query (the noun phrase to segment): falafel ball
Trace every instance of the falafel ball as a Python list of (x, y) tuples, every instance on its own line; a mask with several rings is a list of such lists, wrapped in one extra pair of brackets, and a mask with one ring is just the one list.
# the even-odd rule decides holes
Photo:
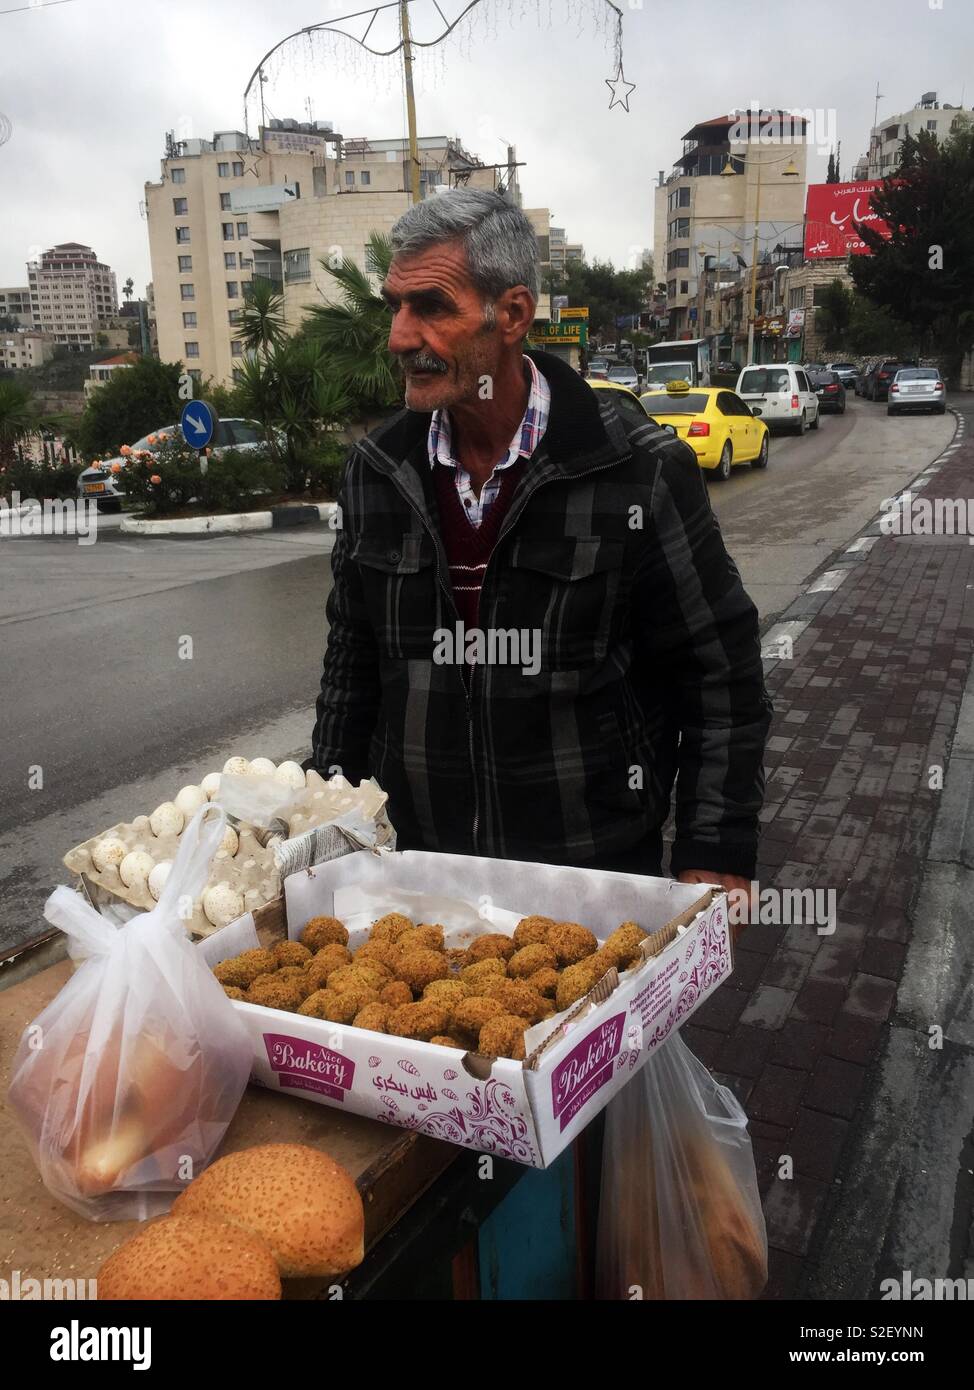
[(262, 948), (254, 948), (234, 957), (219, 963), (214, 967), (213, 973), (221, 984), (247, 989), (261, 975), (276, 971), (277, 963), (272, 952)]
[(488, 984), (506, 978), (507, 974), (506, 962), (498, 957), (490, 957), (470, 965), (463, 966), (460, 971), (459, 977), (468, 987), (471, 992), (475, 994), (483, 992)]
[(449, 1034), (433, 1036), (429, 1041), (434, 1044), (462, 1050), (467, 1050), (467, 1044), (458, 1038)]
[(309, 947), (297, 941), (279, 941), (271, 950), (279, 967), (292, 966), (303, 967), (312, 959), (313, 953)]
[(630, 921), (622, 924), (611, 933), (602, 946), (599, 953), (601, 958), (610, 960), (618, 969), (623, 970), (639, 962), (642, 958), (640, 944), (649, 935), (635, 923)]
[(461, 980), (455, 977), (434, 980), (424, 988), (423, 998), (434, 998), (452, 1008), (470, 993), (468, 986)]
[(544, 997), (553, 1000), (555, 997), (560, 976), (559, 971), (553, 968), (544, 968), (527, 977), (526, 983)]
[(447, 1007), (432, 999), (423, 999), (415, 1003), (402, 1005), (391, 1012), (388, 1021), (388, 1030), (390, 1034), (420, 1040), (429, 1040), (434, 1036), (446, 1034), (450, 1024), (450, 1012)]
[(340, 967), (328, 976), (328, 986), (342, 991), (348, 987), (363, 986), (378, 992), (389, 982), (390, 977), (387, 971), (376, 963), (367, 961), (360, 965), (354, 962), (350, 965)]
[(494, 999), (501, 1003), (504, 1013), (519, 1015), (533, 1023), (539, 1022), (547, 1006), (547, 1001), (524, 981), (512, 980), (503, 980), (488, 986), (485, 992), (489, 998)]
[(355, 953), (354, 959), (356, 963), (374, 962), (386, 969), (390, 975), (394, 974), (399, 962), (401, 951), (398, 945), (390, 941), (380, 939), (374, 940), (370, 939), (360, 946)]
[(394, 980), (382, 988), (379, 997), (381, 1002), (395, 1008), (413, 1002), (413, 992), (404, 981)]
[(508, 1014), (503, 1012), (486, 1021), (479, 1035), (478, 1052), (483, 1055), (524, 1060), (526, 1053), (524, 1038), (525, 1020), (523, 1016)]
[(351, 1013), (347, 1021), (351, 1021), (357, 1013), (367, 1005), (380, 1002), (378, 990), (361, 983), (351, 983), (340, 986), (337, 991), (343, 1004), (351, 1008)]
[(422, 924), (403, 933), (399, 938), (397, 944), (402, 951), (411, 951), (417, 949), (428, 949), (442, 952), (444, 948), (444, 932), (442, 927), (438, 925)]
[(488, 1020), (504, 1011), (503, 1006), (498, 1000), (485, 996), (470, 996), (455, 1005), (452, 1012), (453, 1026), (457, 1031), (470, 1035), (474, 1038), (478, 1037), (481, 1029)]
[(317, 916), (310, 919), (301, 933), (299, 940), (312, 951), (316, 951), (331, 943), (347, 946), (348, 932), (339, 919), (331, 916)]
[(548, 944), (534, 943), (516, 950), (507, 963), (508, 975), (512, 978), (526, 979), (541, 969), (557, 967), (557, 957), (554, 950)]
[(247, 995), (245, 991), (236, 986), (224, 985), (222, 987), (227, 997), (234, 1000), (247, 1001)]
[(329, 989), (319, 989), (310, 995), (300, 1006), (297, 1011), (301, 1015), (338, 1023), (345, 1023), (351, 1021), (347, 1004), (343, 1003), (341, 997), (336, 991)]
[(515, 946), (519, 949), (528, 945), (547, 942), (547, 930), (556, 924), (555, 919), (544, 916), (533, 915), (522, 919), (514, 930), (513, 939)]
[[(445, 979), (449, 974), (449, 965), (443, 953), (423, 948), (418, 948), (404, 953), (397, 970), (397, 977), (406, 983), (416, 993), (421, 993), (429, 983), (437, 979)], [(446, 1029), (437, 1029), (439, 1033)]]
[(557, 922), (547, 932), (547, 944), (553, 948), (561, 965), (574, 964), (595, 952), (599, 944), (594, 934), (580, 924), (572, 922)]
[(348, 949), (337, 943), (332, 943), (317, 952), (305, 968), (305, 973), (316, 988), (323, 988), (330, 974), (343, 966), (351, 964), (352, 958)]
[(559, 1012), (568, 1008), (592, 989), (609, 967), (604, 961), (591, 956), (583, 960), (567, 967), (561, 972), (556, 989), (556, 1006)]
[(389, 1018), (391, 1011), (390, 1006), (377, 1002), (366, 1004), (356, 1015), (353, 1020), (354, 1026), (382, 1033), (386, 1032)]
[(252, 982), (247, 994), (248, 1002), (259, 1004), (267, 1007), (289, 1011), (297, 1011), (306, 998), (305, 991), (298, 982), (291, 980), (282, 980), (276, 975), (265, 975)]
[(414, 924), (411, 919), (400, 913), (389, 913), (377, 920), (371, 928), (370, 940), (386, 940), (396, 943), (405, 932), (414, 928)]
[(512, 937), (499, 933), (489, 933), (478, 937), (473, 940), (467, 950), (467, 964), (474, 964), (482, 960), (490, 958), (497, 958), (507, 962), (517, 949)]

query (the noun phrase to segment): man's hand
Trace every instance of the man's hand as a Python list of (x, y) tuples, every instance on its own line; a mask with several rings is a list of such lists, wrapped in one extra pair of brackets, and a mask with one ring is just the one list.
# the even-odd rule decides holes
[(733, 925), (733, 940), (738, 940), (749, 920), (750, 894), (751, 888), (750, 881), (741, 876), (737, 875), (704, 870), (686, 869), (678, 875), (678, 882), (693, 884), (717, 884), (724, 888), (727, 893), (729, 918)]

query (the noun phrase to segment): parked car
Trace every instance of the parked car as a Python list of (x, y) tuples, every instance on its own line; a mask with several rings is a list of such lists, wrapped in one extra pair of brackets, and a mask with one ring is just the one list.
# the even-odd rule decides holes
[(740, 369), (737, 363), (730, 360), (721, 360), (717, 362), (716, 370), (721, 373), (730, 374), (732, 373), (736, 375)]
[(803, 369), (807, 372), (817, 372), (826, 370), (826, 364), (814, 361), (810, 361), (802, 364)]
[(600, 379), (589, 379), (589, 385), (599, 393), (606, 393), (616, 406), (625, 425), (630, 428), (640, 424), (645, 424), (649, 414), (637, 395), (627, 387), (612, 380)]
[(820, 420), (819, 399), (811, 385), (804, 369), (791, 363), (746, 366), (741, 372), (736, 385), (736, 392), (745, 402), (753, 414), (763, 419), (770, 429), (786, 429), (801, 435), (807, 428), (818, 429)]
[(854, 363), (846, 362), (835, 362), (826, 364), (826, 370), (833, 371), (838, 375), (843, 386), (846, 390), (855, 385), (858, 374), (858, 370)]
[(889, 388), (887, 412), (889, 416), (913, 410), (928, 410), (933, 413), (942, 414), (946, 413), (945, 386), (938, 369), (912, 367), (898, 370)]
[(724, 388), (690, 386), (688, 382), (673, 381), (662, 391), (652, 391), (641, 395), (640, 400), (652, 419), (683, 439), (693, 448), (701, 468), (713, 472), (719, 481), (727, 481), (734, 464), (750, 463), (756, 469), (766, 469), (769, 455), (769, 430), (764, 421), (757, 418), (738, 394)]
[[(99, 461), (99, 467), (91, 466), (81, 472), (77, 481), (78, 497), (95, 497), (101, 509), (102, 504), (109, 504), (109, 509), (120, 510), (125, 495), (124, 472), (127, 461), (126, 455)], [(262, 427), (256, 422), (240, 418), (227, 418), (219, 421), (211, 445), (214, 455), (218, 457), (229, 449), (245, 454), (264, 454), (268, 448)], [(131, 447), (131, 453), (145, 451), (156, 454), (163, 443), (174, 437), (182, 437), (178, 423), (164, 426), (135, 442)], [(284, 444), (283, 435), (278, 435), (279, 443)], [(119, 466), (113, 472), (113, 465)]]
[(854, 387), (855, 395), (864, 398), (866, 381), (876, 362), (871, 362), (863, 365), (860, 369), (856, 378)]
[(615, 342), (603, 344), (602, 351), (606, 354), (614, 354), (617, 350), (617, 346)]
[(636, 371), (630, 366), (621, 364), (610, 366), (608, 373), (608, 381), (624, 386), (634, 391), (638, 390), (639, 381)]
[(889, 387), (896, 373), (900, 368), (917, 366), (916, 361), (903, 359), (882, 359), (873, 365), (866, 379), (863, 393), (867, 399), (874, 401), (886, 400), (889, 392)]
[(586, 374), (589, 380), (604, 380), (608, 378), (609, 366), (608, 360), (603, 356), (598, 356), (590, 359), (588, 363)]
[(830, 370), (808, 373), (809, 380), (818, 398), (820, 409), (824, 412), (828, 411), (843, 414), (846, 408), (846, 390), (837, 372)]

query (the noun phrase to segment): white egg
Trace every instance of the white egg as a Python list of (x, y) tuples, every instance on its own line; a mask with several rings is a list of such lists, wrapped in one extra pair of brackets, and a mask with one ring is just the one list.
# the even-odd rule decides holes
[(207, 800), (206, 794), (201, 786), (195, 785), (188, 785), (181, 788), (174, 799), (174, 803), (188, 821)]
[(116, 836), (107, 836), (93, 846), (92, 851), (92, 859), (97, 870), (102, 871), (111, 866), (118, 866), (128, 853), (128, 848), (124, 842)]
[(219, 790), (220, 784), (220, 773), (209, 773), (202, 779), (201, 788), (207, 798), (212, 799)]
[(274, 776), (277, 770), (273, 761), (267, 758), (259, 757), (251, 761), (249, 771), (251, 775), (261, 775)]
[(171, 801), (160, 804), (149, 817), (150, 825), (154, 835), (177, 835), (182, 831), (185, 821), (184, 813)]
[(220, 843), (220, 850), (225, 852), (231, 857), (236, 854), (239, 846), (239, 840), (237, 832), (233, 827), (228, 825), (225, 830)]
[(172, 861), (164, 860), (154, 866), (148, 876), (147, 884), (149, 892), (153, 899), (158, 901), (172, 868)]
[(241, 756), (231, 756), (225, 763), (222, 770), (224, 774), (235, 775), (245, 775), (249, 774), (251, 767), (249, 760)]
[(228, 885), (220, 883), (211, 886), (204, 891), (202, 902), (204, 914), (214, 926), (224, 926), (242, 915), (244, 909), (243, 896)]
[(148, 815), (140, 815), (135, 817), (132, 823), (132, 829), (141, 835), (150, 832), (150, 824)]
[(304, 770), (295, 761), (285, 761), (277, 767), (275, 775), (277, 779), (293, 789), (299, 789), (306, 787), (306, 778)]
[(119, 871), (122, 882), (129, 887), (144, 887), (147, 879), (154, 866), (154, 860), (149, 854), (141, 850), (136, 850), (126, 854), (119, 864)]

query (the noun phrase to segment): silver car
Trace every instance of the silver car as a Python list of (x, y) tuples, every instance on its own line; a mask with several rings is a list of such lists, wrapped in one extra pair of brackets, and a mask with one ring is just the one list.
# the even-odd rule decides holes
[(614, 365), (609, 368), (608, 375), (608, 381), (626, 387), (634, 391), (638, 390), (638, 375), (631, 366), (621, 365)]
[[(122, 455), (99, 461), (99, 467), (91, 466), (83, 470), (77, 480), (78, 497), (93, 497), (98, 502), (119, 511), (125, 496), (124, 475), (127, 458)], [(211, 446), (216, 457), (232, 448), (243, 454), (267, 452), (267, 445), (263, 429), (257, 422), (240, 418), (228, 418), (218, 422)], [(182, 437), (179, 424), (171, 424), (162, 427), (131, 445), (131, 453), (145, 451), (154, 455), (167, 440)]]
[(826, 370), (833, 372), (840, 378), (841, 383), (846, 390), (854, 387), (859, 373), (855, 364), (848, 362), (835, 362), (826, 364)]
[(944, 414), (946, 410), (945, 387), (938, 369), (930, 367), (899, 368), (889, 387), (887, 406), (887, 415), (891, 416), (911, 410), (927, 410), (937, 414)]

